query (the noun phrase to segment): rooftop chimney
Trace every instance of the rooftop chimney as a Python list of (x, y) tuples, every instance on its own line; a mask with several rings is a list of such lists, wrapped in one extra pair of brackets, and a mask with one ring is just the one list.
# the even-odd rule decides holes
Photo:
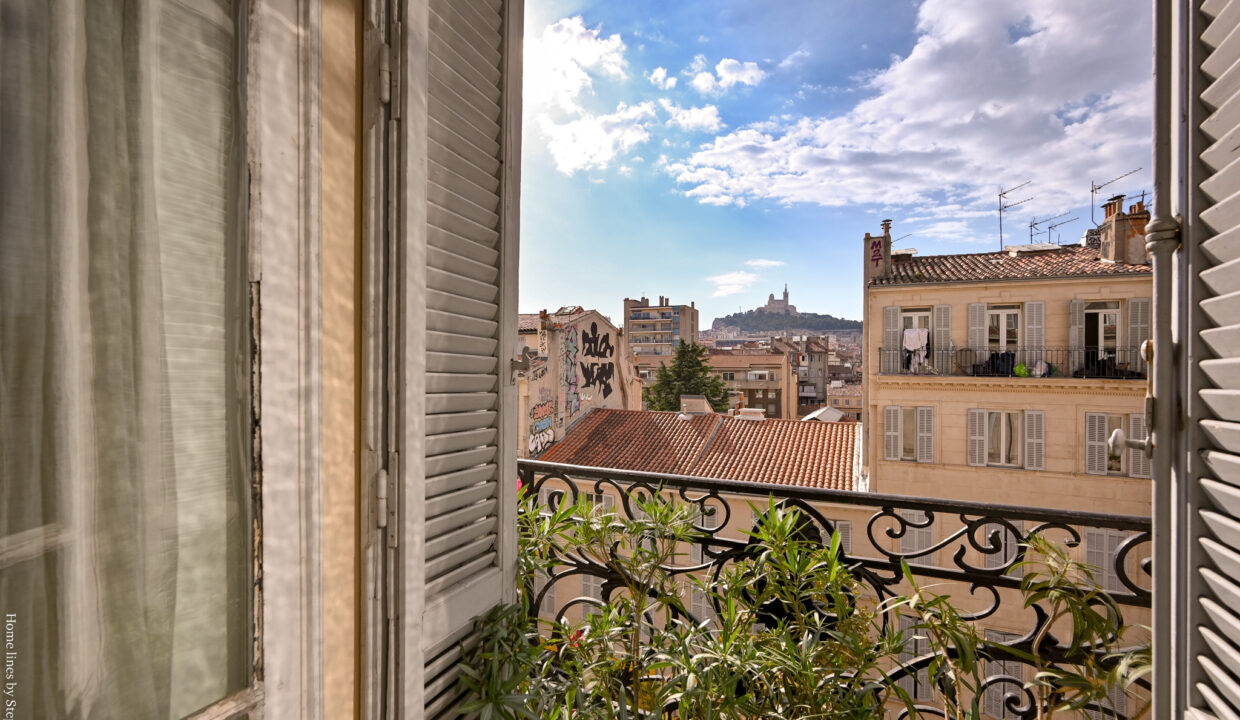
[(1107, 262), (1113, 262), (1135, 264), (1149, 264), (1148, 255), (1145, 249), (1144, 238), (1145, 226), (1151, 216), (1142, 200), (1129, 207), (1128, 214), (1123, 211), (1124, 195), (1117, 195), (1104, 204), (1105, 218), (1099, 229), (1101, 259)]
[(865, 268), (864, 278), (868, 282), (873, 279), (889, 277), (891, 268), (891, 219), (884, 219), (881, 224), (883, 231), (882, 236), (872, 236), (868, 231), (863, 239), (864, 246), (863, 253)]

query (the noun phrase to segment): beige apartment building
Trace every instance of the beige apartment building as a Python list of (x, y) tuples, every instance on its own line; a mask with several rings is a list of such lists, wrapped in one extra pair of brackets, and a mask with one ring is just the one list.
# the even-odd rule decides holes
[(844, 384), (840, 381), (833, 381), (826, 389), (826, 397), (828, 406), (840, 411), (846, 417), (853, 420), (860, 421), (862, 413), (862, 386), (858, 384)]
[(1105, 441), (1118, 428), (1132, 437), (1145, 437), (1145, 363), (1137, 350), (1150, 333), (1151, 276), (1141, 236), (1148, 213), (1139, 202), (1123, 213), (1121, 196), (1106, 204), (1105, 219), (1093, 242), (1069, 246), (1044, 245), (1014, 246), (1003, 252), (919, 257), (890, 250), (890, 222), (879, 237), (866, 236), (866, 343), (864, 421), (868, 429), (864, 463), (875, 491), (1063, 508), (1105, 508), (1111, 512), (1145, 515), (1150, 509), (1150, 465), (1144, 456), (1132, 450), (1110, 458)]
[(656, 305), (651, 304), (648, 298), (624, 299), (624, 332), (629, 339), (632, 356), (636, 359), (643, 356), (670, 357), (675, 353), (676, 346), (682, 343), (698, 343), (699, 312), (692, 301), (689, 305), (673, 305), (668, 297), (660, 296)]

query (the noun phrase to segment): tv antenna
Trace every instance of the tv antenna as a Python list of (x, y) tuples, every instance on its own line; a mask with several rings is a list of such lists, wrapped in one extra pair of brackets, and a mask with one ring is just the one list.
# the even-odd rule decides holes
[(1095, 183), (1091, 180), (1091, 199), (1090, 203), (1091, 209), (1091, 220), (1097, 228), (1098, 224), (1095, 219), (1095, 213), (1096, 197), (1099, 190), (1119, 180), (1134, 174), (1144, 168), (1140, 167), (1100, 184)]
[[(1079, 219), (1076, 215), (1074, 217), (1049, 225), (1047, 229), (1048, 241), (1050, 241), (1050, 233), (1058, 227), (1075, 221)], [(1059, 245), (1058, 235), (1057, 233), (1055, 242)]]
[(1030, 241), (1032, 244), (1036, 230), (1039, 235), (1044, 232), (1048, 233), (1048, 241), (1049, 239), (1049, 229), (1045, 231), (1038, 229), (1041, 224), (1046, 223), (1063, 218), (1071, 213), (1064, 213), (1056, 216), (1040, 220), (1031, 220), (1029, 225), (1030, 227)]
[(892, 245), (913, 235), (915, 233), (908, 233), (892, 241)]
[(1033, 199), (1033, 195), (1022, 200), (1009, 203), (1005, 201), (1007, 194), (1030, 184), (1033, 181), (1029, 180), (1016, 186), (1006, 189), (1001, 189), (998, 194), (999, 212), (999, 230), (1000, 250), (1003, 250), (1003, 214), (1005, 210), (1025, 203)]

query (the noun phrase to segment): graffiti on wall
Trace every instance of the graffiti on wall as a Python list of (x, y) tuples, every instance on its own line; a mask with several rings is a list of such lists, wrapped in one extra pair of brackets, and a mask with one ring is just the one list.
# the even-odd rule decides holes
[(565, 333), (563, 362), (564, 410), (567, 415), (574, 415), (579, 412), (581, 405), (577, 369), (578, 345), (578, 335), (577, 330), (574, 326)]
[(554, 432), (552, 428), (554, 417), (554, 404), (549, 400), (545, 400), (533, 406), (530, 411), (530, 417), (528, 450), (531, 456), (538, 455), (551, 445), (554, 439)]
[(580, 367), (584, 388), (598, 388), (605, 400), (612, 392), (612, 382), (615, 373), (614, 358), (615, 351), (610, 338), (610, 333), (599, 333), (597, 323), (592, 322), (589, 331), (582, 331), (582, 354), (594, 360), (590, 362), (581, 362)]

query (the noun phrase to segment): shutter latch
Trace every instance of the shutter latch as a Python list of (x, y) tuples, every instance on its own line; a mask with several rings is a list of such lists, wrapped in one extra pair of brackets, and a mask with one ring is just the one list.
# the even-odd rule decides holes
[(1154, 415), (1153, 378), (1154, 348), (1153, 339), (1145, 339), (1140, 347), (1141, 356), (1145, 359), (1148, 382), (1145, 400), (1146, 438), (1140, 440), (1128, 438), (1122, 428), (1114, 431), (1108, 440), (1108, 449), (1111, 457), (1119, 457), (1125, 449), (1133, 449), (1140, 450), (1148, 459), (1153, 457), (1153, 435), (1151, 431), (1150, 422)]

